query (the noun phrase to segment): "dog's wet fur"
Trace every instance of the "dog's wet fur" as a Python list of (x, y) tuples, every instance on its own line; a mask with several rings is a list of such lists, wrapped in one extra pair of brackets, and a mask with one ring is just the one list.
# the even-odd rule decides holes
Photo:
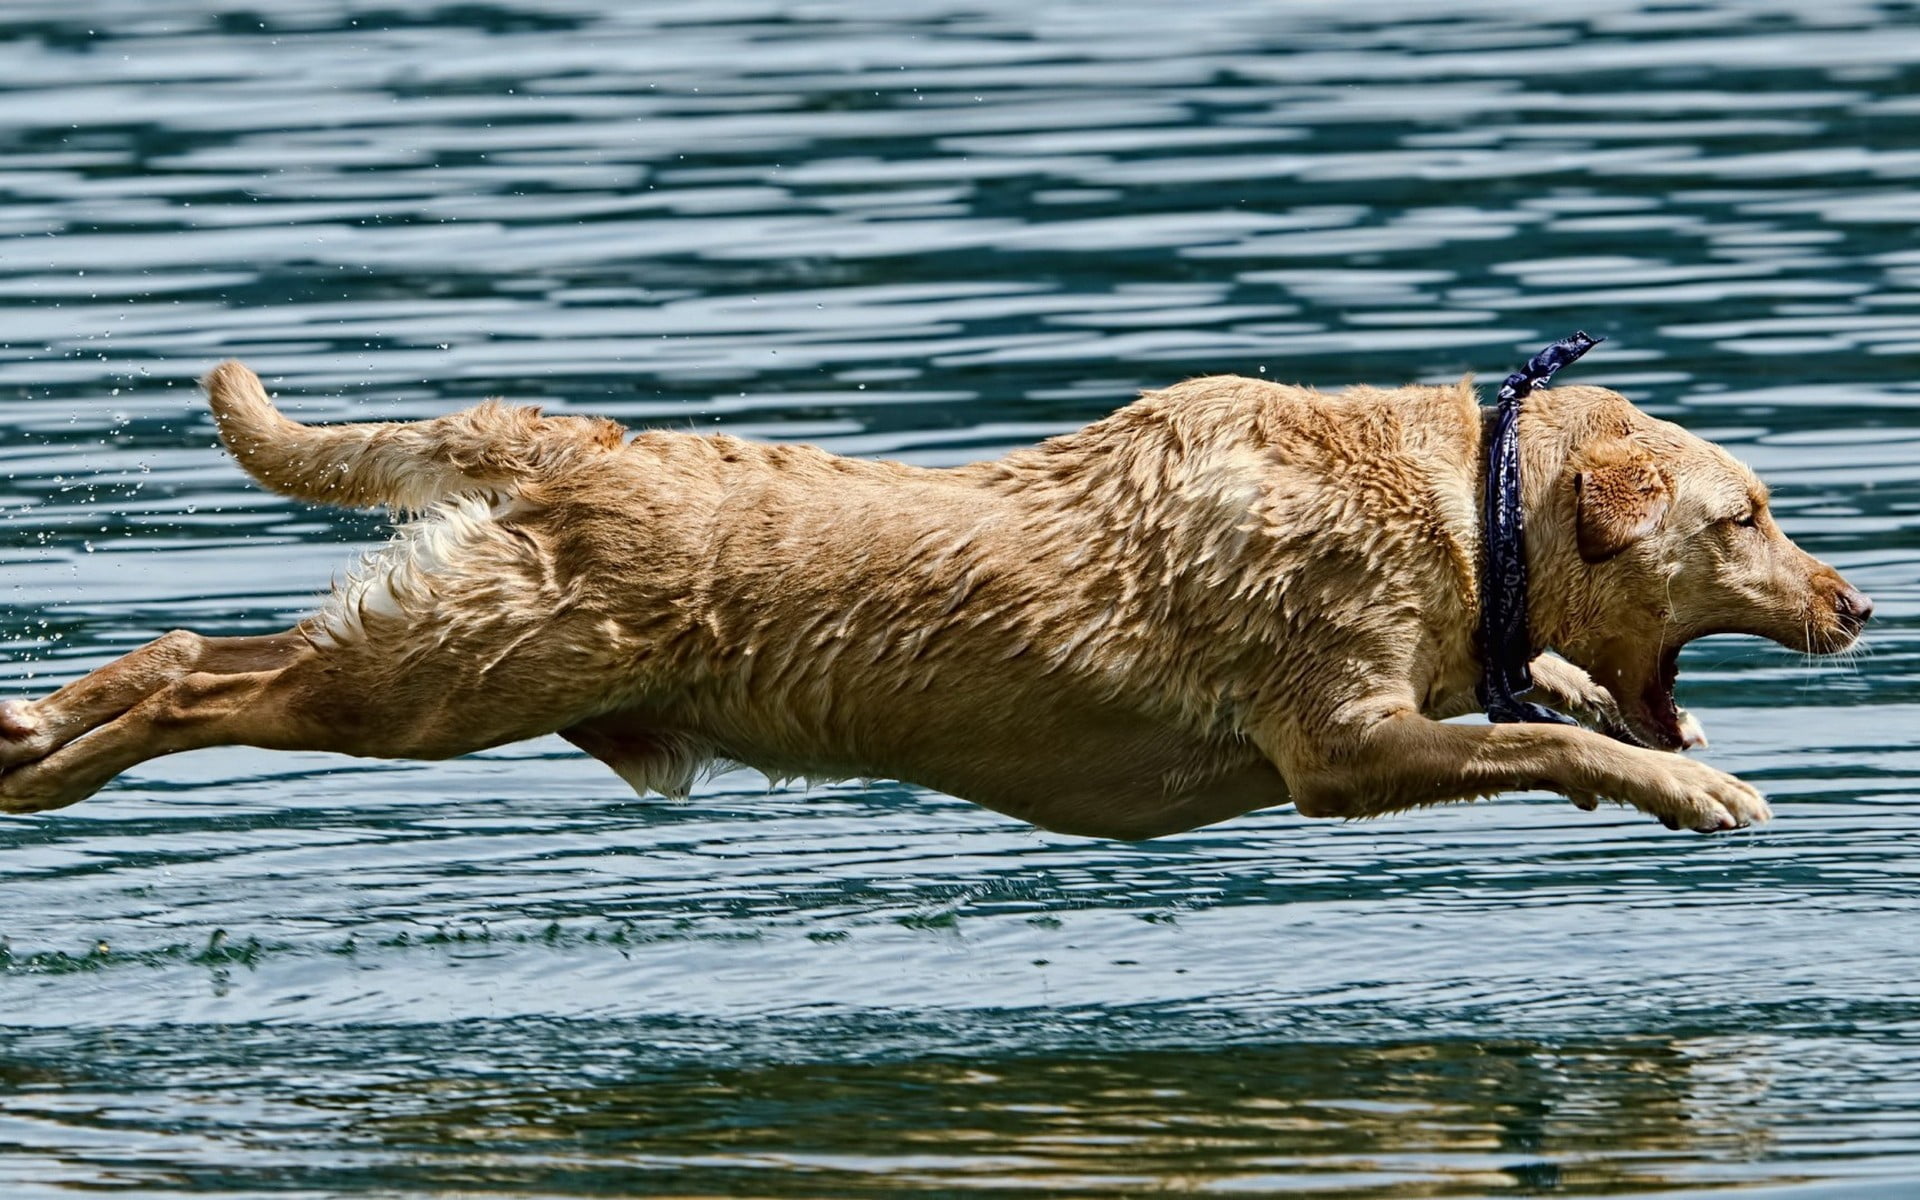
[(747, 763), (777, 778), (891, 777), (929, 786), (1054, 830), (1104, 837), (1150, 838), (1290, 801), (1303, 816), (1360, 817), (1517, 789), (1549, 788), (1586, 807), (1611, 797), (1676, 826), (1712, 832), (1768, 819), (1766, 801), (1743, 781), (1676, 753), (1705, 739), (1672, 697), (1677, 651), (1708, 633), (1747, 632), (1816, 655), (1848, 647), (1872, 611), (1868, 599), (1780, 532), (1757, 477), (1725, 451), (1599, 387), (1557, 387), (1530, 397), (1520, 422), (1534, 637), (1536, 692), (1592, 728), (1444, 722), (1473, 708), (1484, 418), (1471, 384), (1321, 392), (1235, 377), (1198, 378), (1145, 396), (1100, 421), (995, 461), (942, 470), (838, 457), (813, 447), (649, 430), (492, 403), (425, 422), (307, 426), (280, 415), (251, 370), (229, 361), (204, 381), (227, 448), (260, 483), (308, 502), (401, 509), (414, 517), (313, 615), (282, 634), (226, 639), (174, 631), (40, 700), (0, 703), (0, 809), (21, 813), (76, 804), (140, 761), (225, 744), (434, 760), (557, 731), (639, 790), (679, 795), (716, 763)]

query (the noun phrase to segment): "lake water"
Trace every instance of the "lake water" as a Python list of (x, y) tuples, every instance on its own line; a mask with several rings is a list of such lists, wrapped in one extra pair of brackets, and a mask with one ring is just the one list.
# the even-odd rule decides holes
[(261, 493), (219, 452), (193, 380), (222, 356), (245, 357), (306, 417), (426, 417), (493, 393), (647, 425), (732, 432), (938, 465), (985, 457), (1100, 416), (1142, 388), (1214, 371), (1328, 385), (1497, 375), (1576, 327), (1612, 339), (1568, 377), (1609, 386), (1732, 447), (1771, 479), (1782, 524), (1879, 602), (1864, 653), (1827, 662), (1728, 637), (1689, 650), (1680, 691), (1714, 737), (1709, 759), (1769, 791), (1779, 817), (1766, 830), (1709, 840), (1537, 795), (1344, 826), (1272, 811), (1144, 845), (1054, 837), (935, 793), (888, 783), (773, 790), (749, 771), (720, 776), (684, 804), (642, 799), (555, 739), (434, 765), (221, 749), (153, 763), (76, 809), (0, 822), (0, 1193), (25, 1198), (83, 1189), (290, 1195), (1047, 1196), (1189, 1191), (1324, 1197), (1653, 1194), (1737, 1186), (1794, 1200), (1920, 1195), (1920, 254), (1920, 14), (1893, 3), (1607, 4), (1581, 15), (1523, 3), (1220, 3), (892, 0), (888, 3), (284, 2), (217, 10), (188, 0), (9, 0), (0, 18), (0, 691), (36, 694), (179, 624), (221, 634), (284, 628), (383, 530), (377, 517), (311, 509)]

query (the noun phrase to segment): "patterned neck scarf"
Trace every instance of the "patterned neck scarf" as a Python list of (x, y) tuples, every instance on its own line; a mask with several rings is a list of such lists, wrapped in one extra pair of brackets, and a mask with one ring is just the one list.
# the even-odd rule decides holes
[(1602, 340), (1580, 331), (1538, 352), (1505, 381), (1498, 394), (1498, 412), (1489, 442), (1483, 507), (1485, 560), (1480, 586), (1481, 612), (1478, 639), (1483, 673), (1476, 694), (1490, 721), (1576, 724), (1571, 717), (1519, 698), (1533, 687), (1529, 664), (1533, 651), (1528, 622), (1528, 572), (1526, 563), (1517, 424), (1521, 401), (1537, 387), (1544, 387), (1557, 370), (1575, 361)]

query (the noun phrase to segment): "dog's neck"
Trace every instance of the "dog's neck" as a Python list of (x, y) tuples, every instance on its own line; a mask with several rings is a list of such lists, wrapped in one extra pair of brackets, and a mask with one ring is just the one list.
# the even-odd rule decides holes
[(1557, 370), (1580, 357), (1600, 340), (1578, 332), (1534, 355), (1521, 370), (1508, 377), (1500, 390), (1498, 407), (1485, 415), (1483, 431), (1482, 561), (1480, 575), (1480, 616), (1477, 639), (1482, 674), (1476, 693), (1491, 722), (1576, 724), (1570, 717), (1520, 698), (1533, 687), (1529, 664), (1535, 653), (1530, 627), (1528, 566), (1525, 542), (1525, 511), (1519, 440), (1520, 403), (1536, 388), (1544, 386)]

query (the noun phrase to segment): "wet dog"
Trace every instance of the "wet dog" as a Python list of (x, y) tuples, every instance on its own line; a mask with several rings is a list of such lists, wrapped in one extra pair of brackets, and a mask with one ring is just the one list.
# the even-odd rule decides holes
[(894, 777), (935, 788), (1051, 829), (1096, 836), (1150, 838), (1290, 801), (1305, 816), (1358, 817), (1530, 787), (1559, 791), (1585, 807), (1611, 797), (1675, 825), (1709, 832), (1767, 819), (1766, 801), (1743, 781), (1675, 753), (1705, 740), (1674, 699), (1677, 653), (1691, 638), (1738, 631), (1820, 654), (1850, 645), (1872, 610), (1866, 597), (1780, 532), (1759, 479), (1723, 450), (1596, 387), (1539, 391), (1521, 417), (1531, 599), (1537, 690), (1593, 727), (1445, 723), (1473, 706), (1484, 419), (1470, 384), (1319, 392), (1237, 377), (1199, 378), (1153, 393), (1089, 426), (993, 461), (938, 471), (718, 436), (643, 431), (492, 403), (425, 422), (303, 426), (278, 413), (252, 371), (230, 361), (205, 380), (225, 444), (263, 485), (309, 502), (400, 509), (416, 517), (308, 618), (282, 634), (222, 639), (174, 631), (40, 700), (0, 704), (0, 809), (23, 812), (70, 806), (150, 757), (221, 744), (437, 759), (557, 731), (639, 790), (681, 794), (714, 763), (747, 763), (775, 777)]

